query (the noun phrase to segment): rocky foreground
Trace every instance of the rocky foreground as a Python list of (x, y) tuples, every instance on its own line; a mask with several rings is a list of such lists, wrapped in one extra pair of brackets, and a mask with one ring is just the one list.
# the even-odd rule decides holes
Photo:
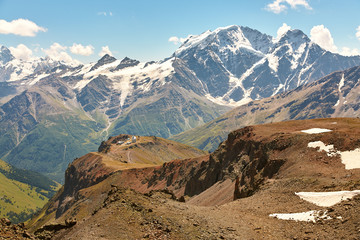
[[(89, 164), (90, 158), (85, 157), (78, 159), (67, 168), (65, 185), (40, 213), (27, 224), (30, 232), (40, 239), (360, 239), (360, 233), (360, 168), (360, 119), (334, 118), (286, 122), (246, 127), (232, 132), (213, 154), (182, 160), (176, 160), (157, 166), (130, 168), (115, 168), (101, 177), (95, 174), (92, 179), (93, 168), (99, 174), (102, 167), (108, 170), (117, 163), (107, 159), (112, 149), (117, 149), (116, 144), (110, 145), (108, 153), (102, 153), (96, 164)], [(68, 188), (77, 185), (78, 179), (87, 180), (76, 188)], [(80, 178), (70, 176), (82, 176), (88, 167), (88, 177)], [(131, 150), (136, 151), (136, 146), (128, 144)]]

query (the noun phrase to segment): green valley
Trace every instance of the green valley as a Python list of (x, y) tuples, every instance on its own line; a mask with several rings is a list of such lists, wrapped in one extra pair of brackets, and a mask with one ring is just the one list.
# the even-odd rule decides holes
[(58, 190), (60, 186), (59, 184), (37, 173), (25, 170), (18, 169), (0, 160), (0, 218), (6, 217), (15, 223), (26, 221), (28, 219), (38, 210), (42, 208), (45, 204), (54, 194)]

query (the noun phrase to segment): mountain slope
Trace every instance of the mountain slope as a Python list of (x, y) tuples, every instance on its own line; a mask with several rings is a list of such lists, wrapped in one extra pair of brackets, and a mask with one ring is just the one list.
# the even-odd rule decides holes
[[(0, 102), (4, 104), (0, 105), (0, 157), (11, 164), (40, 172), (61, 182), (63, 172), (71, 160), (95, 149), (98, 144), (109, 136), (118, 134), (151, 135), (168, 138), (213, 120), (228, 111), (232, 107), (245, 104), (252, 100), (272, 96), (313, 81), (335, 70), (340, 70), (360, 64), (360, 56), (347, 57), (325, 51), (299, 30), (290, 30), (277, 39), (253, 29), (239, 26), (229, 26), (188, 38), (170, 57), (158, 62), (142, 62), (126, 57), (120, 61), (106, 54), (98, 62), (75, 66), (69, 66), (49, 58), (24, 61), (14, 58), (9, 50), (2, 46), (0, 54), (1, 65), (0, 70)], [(209, 138), (215, 145), (219, 142)], [(213, 145), (205, 149), (214, 149)]]
[(57, 90), (49, 86), (46, 90), (34, 87), (13, 98), (7, 103), (0, 107), (0, 124), (1, 128), (0, 132), (2, 136), (0, 139), (0, 153), (4, 160), (17, 167), (39, 172), (47, 175), (61, 182), (62, 174), (68, 163), (76, 157), (96, 148), (96, 143), (100, 141), (99, 136), (99, 124), (90, 118), (70, 101), (63, 102), (63, 97)]
[[(0, 123), (2, 136), (0, 140), (0, 155), (3, 159), (16, 166), (40, 172), (62, 183), (63, 174), (69, 162), (75, 158), (95, 149), (100, 142), (108, 136), (123, 132), (137, 134), (163, 136), (168, 137), (209, 121), (229, 109), (215, 104), (203, 97), (170, 82), (164, 86), (166, 79), (153, 79), (151, 83), (147, 80), (142, 84), (138, 83), (136, 87), (139, 94), (129, 97), (123, 88), (123, 79), (129, 81), (125, 77), (136, 78), (131, 76), (133, 69), (129, 71), (128, 67), (137, 67), (108, 57), (95, 64), (86, 66), (90, 80), (83, 74), (77, 75), (83, 70), (82, 66), (75, 68), (62, 67), (56, 68), (45, 74), (37, 73), (38, 79), (24, 91), (0, 107)], [(161, 64), (154, 63), (145, 70), (141, 69), (145, 66), (138, 67), (140, 72), (137, 77), (142, 77), (145, 73), (156, 74), (171, 67), (172, 60)], [(184, 72), (173, 77), (174, 81), (182, 82)], [(123, 66), (120, 74), (111, 72), (119, 65)], [(147, 85), (157, 87), (152, 91), (145, 89)], [(103, 73), (110, 73), (111, 78)], [(25, 83), (32, 80), (24, 79)], [(119, 89), (113, 87), (118, 84)], [(186, 99), (191, 95), (193, 99)], [(88, 83), (82, 86), (82, 82)]]
[(236, 26), (231, 26), (223, 28), (219, 28), (212, 32), (208, 31), (200, 35), (189, 37), (174, 55), (182, 60), (187, 67), (193, 71), (201, 83), (206, 94), (214, 101), (237, 105), (245, 103), (251, 100), (265, 98), (316, 80), (334, 71), (341, 70), (354, 66), (360, 65), (360, 56), (346, 57), (326, 51), (312, 41), (300, 30), (289, 30), (278, 39), (274, 39), (267, 35), (246, 27)]
[[(38, 236), (51, 236), (55, 239), (63, 239), (70, 236), (80, 238), (133, 238), (137, 237), (172, 238), (186, 234), (188, 239), (234, 238), (249, 239), (263, 238), (268, 239), (311, 238), (338, 239), (358, 236), (357, 228), (359, 221), (357, 212), (360, 208), (359, 187), (359, 177), (360, 173), (357, 154), (360, 148), (359, 134), (360, 128), (360, 120), (349, 118), (302, 120), (251, 126), (233, 131), (213, 154), (197, 158), (171, 161), (160, 166), (124, 169), (102, 177), (97, 173), (106, 171), (107, 167), (96, 164), (96, 172), (90, 158), (75, 161), (67, 170), (67, 180), (62, 191), (43, 209), (41, 218), (34, 218), (30, 224), (31, 230)], [(274, 218), (274, 213), (299, 213), (303, 218), (299, 221)], [(99, 179), (95, 182), (84, 181), (82, 171), (89, 170), (88, 180)], [(316, 191), (319, 195), (316, 201), (308, 197)], [(313, 217), (305, 215), (310, 209)], [(77, 190), (70, 186), (81, 186)], [(77, 222), (74, 218), (83, 220)]]
[(5, 217), (16, 223), (23, 222), (29, 218), (38, 210), (43, 207), (48, 200), (52, 197), (59, 188), (59, 185), (51, 180), (37, 173), (24, 170), (18, 169), (0, 160), (0, 180), (1, 184), (0, 189), (0, 201), (1, 205), (0, 214), (1, 218)]
[[(140, 169), (147, 167), (158, 167), (165, 163), (175, 159), (180, 159), (197, 157), (202, 156), (206, 153), (198, 149), (179, 143), (170, 140), (154, 137), (138, 136), (124, 135), (109, 138), (107, 141), (103, 141), (97, 152), (91, 152), (75, 160), (69, 165), (65, 174), (65, 182), (64, 186), (50, 202), (46, 205), (47, 212), (42, 212), (33, 220), (37, 224), (55, 217), (57, 218), (73, 206), (77, 205), (78, 193), (81, 189), (87, 188), (97, 184), (120, 171), (128, 171), (133, 172), (133, 170)], [(91, 209), (79, 209), (79, 213), (83, 214)], [(134, 142), (132, 137), (136, 137)], [(96, 198), (100, 196), (92, 195)], [(132, 181), (131, 177), (127, 180)]]
[(243, 126), (257, 124), (283, 121), (287, 120), (340, 117), (360, 117), (360, 107), (359, 103), (360, 97), (360, 67), (355, 67), (349, 69), (331, 74), (315, 82), (299, 87), (294, 90), (268, 98), (253, 102), (236, 108), (216, 119), (199, 127), (172, 137), (173, 140), (185, 143), (197, 147), (201, 149), (213, 151), (223, 139), (227, 136), (228, 132)]

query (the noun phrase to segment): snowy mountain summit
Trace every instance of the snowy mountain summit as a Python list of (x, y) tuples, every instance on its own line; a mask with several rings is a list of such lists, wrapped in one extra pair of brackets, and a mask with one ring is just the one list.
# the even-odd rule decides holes
[(28, 60), (24, 60), (16, 58), (12, 55), (10, 50), (6, 47), (2, 46), (0, 50), (0, 82), (18, 82), (16, 85), (22, 84), (23, 85), (33, 81), (31, 80), (26, 83), (21, 80), (37, 77), (37, 73), (43, 74), (43, 73), (52, 69), (56, 67), (64, 65), (63, 63), (54, 60), (48, 57), (42, 58), (36, 58)]
[[(128, 101), (131, 105), (131, 97), (136, 95), (155, 90), (167, 82), (171, 82), (206, 98), (216, 104), (232, 106), (242, 105), (252, 100), (268, 97), (318, 79), (334, 71), (341, 70), (360, 64), (360, 56), (346, 57), (326, 51), (312, 41), (300, 30), (289, 30), (281, 35), (278, 39), (247, 27), (233, 25), (226, 27), (222, 27), (213, 31), (209, 30), (199, 35), (190, 35), (171, 57), (159, 62), (142, 63), (127, 57), (120, 61), (109, 55), (105, 55), (96, 63), (87, 64), (75, 68), (67, 67), (65, 71), (61, 71), (60, 77), (74, 77), (79, 81), (69, 83), (71, 88), (80, 91), (100, 74), (106, 76), (110, 83), (106, 86), (121, 95), (121, 107)], [(3, 64), (0, 70), (0, 81), (17, 81), (24, 78), (28, 79), (27, 84), (35, 84), (40, 78), (49, 76), (39, 71), (62, 65), (58, 62), (44, 59), (31, 62), (20, 61), (14, 58), (6, 47), (2, 47), (0, 53), (0, 60)], [(35, 82), (32, 78), (38, 78)]]
[(175, 53), (176, 57), (181, 58), (189, 68), (195, 72), (197, 76), (206, 88), (205, 91), (210, 99), (220, 104), (227, 104), (240, 105), (252, 100), (271, 96), (284, 91), (292, 89), (301, 85), (315, 80), (337, 70), (342, 70), (359, 64), (360, 57), (346, 57), (326, 51), (312, 41), (300, 30), (288, 30), (278, 40), (251, 28), (239, 26), (231, 26), (223, 28), (219, 28), (213, 31), (207, 31), (197, 36), (190, 36)]
[(14, 59), (14, 57), (11, 53), (9, 49), (4, 46), (1, 46), (0, 51), (0, 64), (3, 65), (7, 63), (8, 62), (9, 62)]

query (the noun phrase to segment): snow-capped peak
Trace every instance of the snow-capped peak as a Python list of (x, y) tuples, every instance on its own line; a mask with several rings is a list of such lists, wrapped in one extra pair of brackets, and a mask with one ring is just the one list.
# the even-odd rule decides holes
[(4, 81), (11, 82), (22, 80), (30, 76), (30, 75), (35, 76), (35, 75), (44, 74), (49, 70), (59, 66), (63, 66), (66, 64), (54, 60), (48, 57), (42, 58), (34, 58), (27, 60), (18, 59), (13, 57), (13, 55), (8, 55), (6, 49), (2, 48), (0, 52), (0, 64), (3, 56), (4, 51), (5, 53), (5, 59), (11, 59), (10, 61), (6, 61), (2, 65), (3, 70), (3, 74), (1, 75), (2, 79), (0, 81)]
[(231, 25), (232, 26), (222, 27), (218, 28), (213, 31), (209, 30), (199, 35), (190, 35), (179, 48), (175, 53), (175, 55), (178, 55), (190, 48), (198, 47), (202, 50), (204, 48), (212, 42), (215, 41), (219, 42), (222, 45), (228, 44), (241, 43), (248, 46), (251, 46), (250, 42), (245, 38), (239, 26)]
[(278, 40), (277, 43), (279, 45), (286, 44), (290, 44), (296, 48), (302, 44), (311, 42), (307, 35), (300, 30), (296, 29), (291, 29), (289, 30), (283, 34), (281, 36)]
[(0, 64), (5, 64), (9, 62), (14, 59), (14, 57), (11, 53), (9, 49), (4, 46), (1, 46), (0, 51)]
[(256, 30), (251, 29), (251, 28), (234, 25), (218, 28), (213, 31), (209, 30), (199, 35), (190, 35), (179, 48), (175, 52), (175, 56), (179, 56), (191, 49), (195, 48), (199, 49), (203, 49), (210, 45), (214, 49), (218, 49), (219, 52), (226, 52), (230, 50), (231, 52), (235, 52), (242, 48), (260, 52), (264, 54), (268, 52), (271, 47), (271, 37)]

